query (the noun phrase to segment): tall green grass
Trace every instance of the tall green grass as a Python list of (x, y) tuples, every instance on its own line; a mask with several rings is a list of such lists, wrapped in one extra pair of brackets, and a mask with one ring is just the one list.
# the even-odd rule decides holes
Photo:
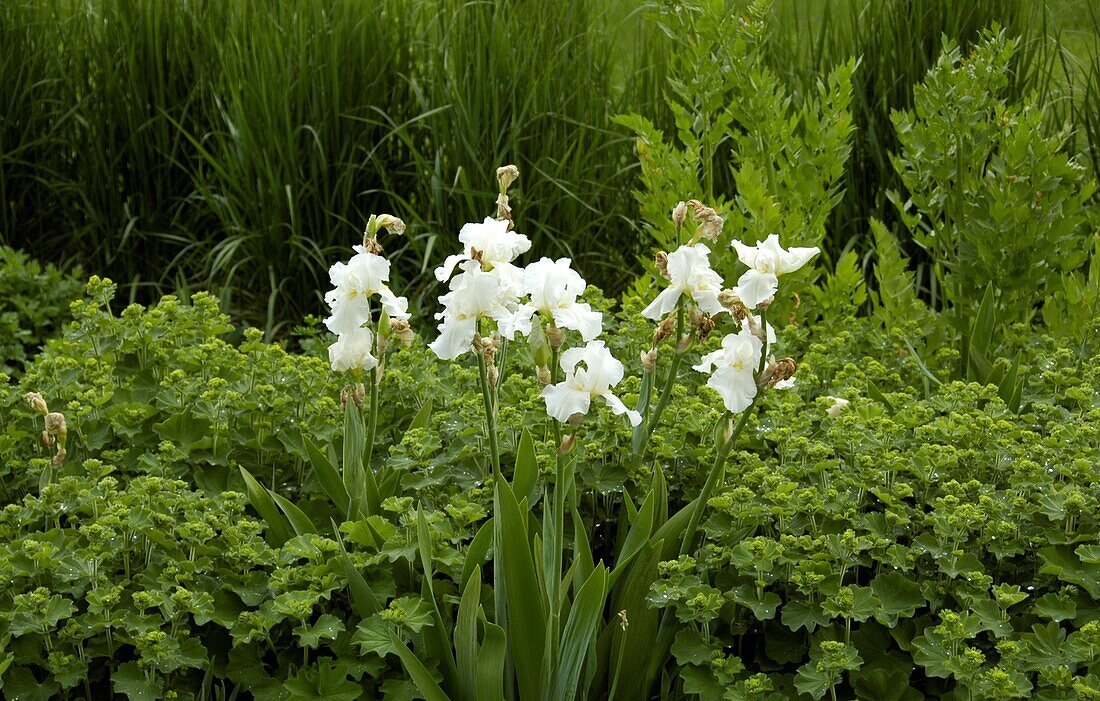
[(275, 333), (280, 324), (320, 310), (328, 263), (356, 241), (370, 212), (393, 211), (410, 222), (408, 240), (390, 243), (400, 287), (425, 300), (436, 295), (430, 269), (454, 247), (459, 226), (492, 212), (495, 166), (514, 161), (524, 172), (515, 199), (518, 226), (547, 254), (575, 256), (582, 271), (612, 291), (626, 282), (635, 255), (647, 248), (633, 225), (631, 144), (623, 133), (610, 129), (610, 115), (657, 103), (663, 84), (659, 44), (635, 38), (646, 28), (634, 2), (586, 0), (558, 3), (494, 0), (334, 0), (324, 3), (280, 3), (269, 0), (214, 1), (8, 0), (0, 4), (0, 167), (0, 241), (56, 261), (78, 261), (118, 280), (135, 300), (197, 285), (218, 288), (229, 308)]
[[(636, 257), (649, 250), (630, 191), (639, 184), (631, 138), (609, 118), (622, 112), (647, 115), (667, 131), (673, 128), (662, 99), (672, 42), (644, 17), (654, 4), (625, 0), (332, 0), (322, 3), (281, 3), (274, 0), (2, 0), (0, 18), (0, 241), (54, 262), (76, 262), (118, 280), (133, 300), (200, 286), (218, 289), (229, 310), (272, 332), (308, 313), (321, 313), (327, 263), (346, 253), (371, 212), (392, 211), (410, 222), (408, 238), (388, 242), (398, 289), (409, 292), (415, 309), (430, 304), (438, 291), (430, 270), (453, 248), (460, 224), (489, 214), (495, 194), (493, 171), (498, 164), (515, 161), (523, 171), (513, 197), (518, 226), (546, 255), (571, 255), (588, 279), (614, 295), (638, 269)], [(967, 47), (981, 31), (997, 23), (1021, 39), (1009, 99), (1037, 90), (1049, 106), (1051, 126), (1071, 121), (1100, 175), (1100, 55), (1097, 17), (1084, 0), (987, 0), (966, 4), (935, 0), (776, 0), (769, 55), (797, 102), (830, 68), (856, 55), (853, 107), (857, 128), (844, 182), (845, 198), (831, 214), (827, 244), (837, 252), (860, 244), (872, 216), (891, 222), (896, 215), (884, 192), (900, 187), (889, 157), (898, 148), (888, 114), (911, 106), (912, 91), (939, 54), (942, 34)], [(731, 196), (732, 180), (724, 170), (716, 176), (721, 192)], [(729, 0), (729, 11), (741, 12), (745, 2)]]

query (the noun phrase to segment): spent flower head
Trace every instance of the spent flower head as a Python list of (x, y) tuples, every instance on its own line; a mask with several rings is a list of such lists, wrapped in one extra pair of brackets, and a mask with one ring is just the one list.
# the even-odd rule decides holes
[(722, 231), (724, 224), (724, 219), (718, 215), (716, 210), (703, 204), (698, 200), (693, 199), (686, 202), (693, 208), (693, 216), (697, 224), (695, 236), (713, 242), (717, 241)]

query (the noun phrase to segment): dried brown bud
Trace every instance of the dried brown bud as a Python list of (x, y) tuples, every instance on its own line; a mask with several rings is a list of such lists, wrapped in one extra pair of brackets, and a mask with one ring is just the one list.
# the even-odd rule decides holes
[(552, 383), (552, 377), (548, 368), (540, 365), (535, 368), (536, 377), (539, 383), (540, 388), (548, 386)]
[(687, 203), (683, 201), (679, 201), (673, 210), (671, 216), (672, 221), (677, 229), (681, 229), (685, 221), (687, 213)]
[(40, 414), (45, 415), (49, 413), (48, 407), (42, 395), (36, 392), (30, 392), (25, 395), (26, 400), (33, 410)]
[(758, 386), (769, 388), (774, 387), (779, 383), (789, 380), (795, 375), (797, 368), (796, 360), (786, 357), (774, 362), (769, 363), (757, 381)]
[(508, 196), (502, 192), (498, 195), (496, 203), (497, 210), (495, 218), (499, 221), (507, 221), (509, 231), (513, 228), (514, 224), (512, 212), (510, 205)]
[(715, 327), (715, 323), (711, 317), (696, 308), (692, 310), (691, 321), (692, 325), (696, 330), (698, 338), (701, 341), (706, 339)]
[(499, 378), (499, 371), (496, 365), (495, 364), (487, 366), (487, 380), (490, 388), (494, 388), (497, 386)]
[(675, 316), (669, 315), (660, 323), (654, 333), (651, 345), (655, 347), (663, 341), (673, 335), (676, 323)]
[(376, 221), (379, 228), (384, 228), (393, 234), (400, 235), (404, 233), (406, 229), (405, 223), (398, 217), (388, 214), (377, 215)]
[(353, 386), (349, 385), (341, 389), (340, 397), (342, 410), (346, 408), (349, 401), (354, 402), (358, 408), (363, 408), (367, 395), (365, 385), (360, 383)]
[(67, 426), (65, 416), (57, 412), (50, 412), (45, 415), (44, 428), (42, 435), (44, 444), (51, 446), (57, 444), (57, 452), (52, 461), (53, 466), (60, 466), (64, 461), (67, 455), (66, 449), (67, 437)]
[(414, 338), (414, 334), (408, 321), (404, 320), (392, 320), (390, 327), (391, 333), (400, 341), (407, 346), (410, 345)]
[(519, 177), (519, 171), (517, 166), (513, 165), (505, 165), (497, 169), (496, 175), (501, 193), (505, 193), (513, 182)]
[(369, 253), (377, 255), (382, 253), (383, 248), (376, 238), (373, 236), (365, 236), (363, 240), (363, 248)]
[(654, 372), (657, 355), (657, 348), (653, 348), (648, 351), (641, 352), (640, 359), (642, 365), (645, 371), (650, 372)]
[(706, 206), (697, 200), (689, 200), (687, 203), (693, 207), (693, 216), (697, 223), (696, 235), (712, 242), (716, 241), (722, 232), (724, 224), (724, 219), (712, 208)]
[(694, 339), (691, 334), (683, 334), (677, 344), (675, 351), (678, 355), (686, 352), (692, 347)]
[[(558, 454), (565, 454), (571, 451), (575, 447), (576, 439), (576, 434), (570, 434), (563, 439), (557, 449)], [(570, 423), (574, 423), (572, 418), (583, 416), (580, 414), (576, 414), (570, 418)]]
[(655, 255), (655, 263), (658, 270), (664, 278), (669, 279), (668, 264), (668, 253), (661, 251)]
[(618, 612), (618, 616), (620, 623), (621, 630), (625, 631), (629, 627), (629, 623), (626, 610), (622, 610)]
[(546, 333), (550, 347), (555, 351), (561, 348), (565, 341), (565, 332), (556, 326), (550, 325)]
[(63, 414), (56, 412), (51, 412), (45, 415), (45, 430), (52, 435), (58, 435), (67, 434), (67, 426), (65, 418)]
[(749, 311), (742, 302), (736, 293), (732, 290), (727, 289), (721, 291), (717, 298), (719, 303), (728, 310), (732, 317), (738, 321), (743, 320), (749, 316)]
[(761, 343), (767, 345), (767, 337), (765, 329), (762, 324), (758, 321), (756, 317), (747, 313), (743, 320), (748, 326), (751, 333), (761, 341)]

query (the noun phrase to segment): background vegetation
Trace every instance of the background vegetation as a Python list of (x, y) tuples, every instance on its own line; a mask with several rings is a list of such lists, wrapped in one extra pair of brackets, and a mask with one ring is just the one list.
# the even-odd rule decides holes
[[(325, 264), (355, 240), (369, 212), (393, 209), (411, 225), (395, 271), (418, 309), (429, 295), (431, 270), (462, 223), (482, 215), (478, 204), (494, 193), (490, 165), (515, 161), (520, 167), (518, 224), (541, 251), (572, 256), (588, 279), (613, 295), (625, 287), (654, 243), (637, 224), (635, 203), (622, 195), (640, 184), (630, 134), (611, 117), (634, 111), (668, 132), (674, 121), (663, 100), (669, 63), (683, 37), (661, 31), (646, 18), (668, 9), (664, 3), (578, 1), (560, 3), (436, 0), (288, 4), (254, 0), (236, 2), (6, 1), (0, 13), (0, 241), (62, 266), (83, 265), (120, 281), (124, 299), (150, 302), (163, 293), (213, 288), (231, 313), (273, 333), (319, 310)], [(831, 213), (826, 241), (831, 253), (869, 249), (869, 217), (896, 222), (885, 192), (903, 187), (889, 160), (899, 145), (889, 113), (912, 105), (912, 90), (941, 51), (941, 34), (958, 42), (964, 54), (981, 29), (998, 24), (1021, 43), (1004, 96), (1011, 101), (1036, 93), (1048, 129), (1071, 124), (1074, 148), (1088, 152), (1092, 169), (1100, 139), (1100, 54), (1095, 37), (1097, 18), (1086, 0), (1059, 0), (1046, 5), (1019, 0), (960, 3), (840, 0), (812, 4), (783, 0), (775, 4), (763, 61), (782, 76), (796, 105), (811, 95), (821, 75), (855, 57), (852, 152), (841, 183), (842, 199)], [(715, 192), (737, 192), (727, 168), (717, 167)], [(918, 268), (928, 260), (905, 243)], [(722, 165), (731, 157), (720, 147), (713, 156)]]

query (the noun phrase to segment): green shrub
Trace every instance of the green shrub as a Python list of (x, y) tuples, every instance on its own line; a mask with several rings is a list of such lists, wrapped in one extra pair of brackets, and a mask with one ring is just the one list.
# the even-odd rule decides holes
[(959, 318), (969, 318), (976, 310), (986, 286), (992, 282), (999, 314), (1008, 321), (1028, 321), (1045, 298), (1056, 290), (1061, 276), (1082, 266), (1091, 247), (1086, 230), (1086, 204), (1096, 187), (1086, 171), (1064, 148), (1069, 132), (1044, 135), (1042, 108), (1032, 100), (1010, 105), (1001, 95), (1010, 80), (1009, 67), (1016, 45), (1003, 32), (986, 37), (964, 61), (957, 46), (949, 44), (914, 96), (915, 110), (893, 115), (902, 147), (894, 162), (904, 184), (908, 200), (893, 196), (915, 241), (931, 255), (938, 286), (933, 300), (951, 307)]
[[(641, 188), (634, 192), (655, 247), (672, 252), (681, 241), (669, 215), (679, 200), (700, 199), (728, 219), (726, 229), (735, 238), (752, 244), (776, 232), (785, 241), (802, 246), (822, 245), (830, 212), (840, 199), (839, 183), (850, 151), (852, 120), (849, 108), (853, 62), (841, 64), (796, 103), (790, 91), (766, 62), (768, 3), (751, 3), (747, 17), (729, 14), (716, 3), (685, 3), (658, 18), (667, 34), (680, 38), (669, 69), (670, 94), (666, 102), (675, 120), (675, 136), (667, 136), (642, 114), (630, 114), (615, 120), (634, 131), (641, 170)], [(726, 276), (734, 271), (735, 257), (715, 268)]]
[(80, 295), (83, 284), (78, 280), (79, 270), (67, 275), (51, 265), (44, 266), (20, 252), (0, 245), (0, 372), (11, 375), (20, 373), (27, 362), (50, 336), (60, 331), (63, 324), (70, 318), (69, 303)]
[[(1095, 470), (1097, 415), (1093, 405), (1100, 377), (1089, 362), (1050, 338), (1033, 345), (1023, 413), (1011, 413), (992, 387), (957, 382), (943, 385), (924, 400), (911, 382), (877, 359), (893, 358), (912, 369), (912, 358), (896, 342), (861, 360), (850, 351), (875, 338), (858, 324), (859, 332), (812, 344), (799, 371), (800, 396), (790, 395), (761, 418), (751, 446), (734, 458), (736, 479), (712, 500), (707, 543), (694, 556), (660, 564), (661, 577), (651, 590), (649, 602), (670, 609), (685, 626), (671, 651), (683, 667), (683, 688), (703, 698), (773, 698), (749, 693), (769, 688), (788, 698), (793, 689), (813, 697), (910, 698), (1084, 698), (1100, 689), (1100, 663), (1095, 646), (1100, 614), (1096, 556), (1100, 480)], [(825, 391), (853, 401), (832, 419)]]

